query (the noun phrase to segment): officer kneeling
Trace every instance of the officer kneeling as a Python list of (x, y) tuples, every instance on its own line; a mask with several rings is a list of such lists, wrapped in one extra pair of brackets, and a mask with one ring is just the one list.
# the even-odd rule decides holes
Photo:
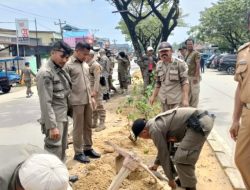
[[(152, 139), (158, 151), (158, 154), (154, 164), (150, 169), (156, 170), (160, 164), (169, 180), (169, 187), (176, 188), (176, 183), (187, 190), (196, 190), (196, 186), (197, 180), (195, 174), (195, 166), (204, 143), (213, 126), (214, 120), (215, 117), (206, 111), (195, 108), (187, 107), (185, 108), (178, 108), (166, 111), (147, 121), (143, 119), (138, 119), (134, 121), (130, 138), (131, 138), (135, 141), (139, 137), (146, 139)], [(169, 139), (173, 139), (174, 138), (176, 142), (180, 142), (173, 158), (174, 163), (176, 167), (179, 178), (176, 182), (175, 180), (176, 175), (173, 166), (169, 149)]]

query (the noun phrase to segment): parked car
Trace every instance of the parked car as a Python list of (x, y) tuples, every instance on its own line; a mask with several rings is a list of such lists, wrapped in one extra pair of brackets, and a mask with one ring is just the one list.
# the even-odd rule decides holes
[(216, 55), (214, 54), (210, 56), (205, 62), (206, 67), (209, 68), (211, 67), (211, 64)]
[(222, 71), (226, 71), (228, 74), (233, 75), (235, 74), (235, 70), (236, 64), (237, 55), (235, 54), (228, 54), (223, 56), (222, 56), (219, 62), (219, 70)]
[(213, 60), (211, 64), (211, 68), (217, 69), (219, 66), (219, 61), (222, 57), (222, 56), (226, 54), (218, 54), (220, 55), (216, 55)]
[(200, 53), (201, 57), (205, 60), (205, 63), (211, 56), (211, 54), (207, 53)]
[(3, 71), (0, 71), (0, 77), (6, 77), (7, 76), (9, 81), (10, 81), (11, 84), (18, 83), (19, 83), (20, 79), (20, 75), (17, 74), (13, 71), (8, 71), (6, 72), (5, 70), (1, 70)]

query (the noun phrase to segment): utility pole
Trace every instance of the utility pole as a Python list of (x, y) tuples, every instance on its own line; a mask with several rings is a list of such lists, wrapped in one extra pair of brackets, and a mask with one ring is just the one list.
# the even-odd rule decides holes
[(115, 52), (118, 52), (118, 49), (116, 47), (116, 41), (118, 40), (114, 39), (111, 41), (113, 41), (114, 47)]
[(37, 26), (36, 17), (35, 20), (35, 27), (36, 41), (36, 47), (35, 52), (36, 60), (37, 70), (40, 68), (41, 64), (41, 60), (39, 52), (38, 41), (38, 35)]
[(62, 25), (67, 23), (65, 22), (67, 21), (61, 22), (60, 18), (58, 23), (55, 22), (54, 24), (57, 25), (59, 25), (60, 29), (60, 31), (62, 39), (63, 41), (63, 32)]

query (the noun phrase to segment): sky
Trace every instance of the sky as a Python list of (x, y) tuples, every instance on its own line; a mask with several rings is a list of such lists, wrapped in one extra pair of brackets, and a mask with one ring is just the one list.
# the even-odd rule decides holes
[[(54, 24), (56, 21), (58, 24), (59, 19), (63, 22), (78, 27), (78, 28), (89, 29), (95, 36), (109, 38), (112, 44), (114, 40), (118, 43), (126, 43), (124, 37), (119, 30), (115, 29), (121, 18), (120, 13), (113, 13), (111, 12), (117, 10), (105, 0), (94, 0), (96, 1), (88, 0), (37, 0), (0, 0), (0, 28), (4, 28), (15, 29), (15, 19), (29, 19), (29, 26), (30, 30), (34, 30), (35, 28), (34, 20), (36, 17), (38, 30), (48, 30), (59, 31), (59, 26)], [(204, 10), (206, 7), (210, 7), (212, 2), (213, 4), (219, 0), (180, 0), (180, 6), (185, 14), (189, 15), (183, 19), (190, 27), (177, 27), (173, 32), (173, 34), (169, 39), (170, 44), (174, 42), (181, 43), (188, 37), (187, 32), (191, 26), (197, 25), (199, 22), (200, 11)], [(17, 11), (10, 8), (18, 9)], [(2, 23), (4, 22), (10, 22), (8, 23)]]

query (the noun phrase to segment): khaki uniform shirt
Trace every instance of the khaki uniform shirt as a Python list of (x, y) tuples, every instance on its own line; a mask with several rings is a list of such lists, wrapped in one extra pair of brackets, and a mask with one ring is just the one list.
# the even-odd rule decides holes
[(111, 64), (109, 59), (106, 55), (102, 55), (99, 60), (98, 63), (99, 61), (99, 63), (102, 67), (102, 76), (106, 77), (107, 79), (110, 74), (110, 64)]
[(22, 68), (21, 77), (24, 81), (31, 81), (32, 74), (34, 77), (36, 76), (33, 72), (29, 67), (25, 67), (23, 70)]
[(90, 81), (91, 86), (91, 90), (96, 92), (98, 92), (96, 93), (101, 92), (100, 77), (102, 68), (101, 67), (99, 63), (93, 59), (87, 64), (89, 65)]
[(158, 96), (160, 100), (164, 105), (167, 101), (167, 104), (177, 104), (181, 103), (182, 97), (182, 87), (183, 85), (188, 83), (187, 73), (188, 71), (187, 66), (185, 62), (179, 59), (175, 58), (174, 60), (173, 58), (171, 63), (165, 63), (161, 61), (158, 62), (156, 66), (156, 87), (160, 89), (158, 95)]
[(61, 68), (55, 64), (54, 64), (50, 58), (47, 63), (43, 64), (38, 73), (37, 74), (37, 88), (40, 102), (41, 116), (40, 120), (41, 124), (45, 124), (45, 128), (46, 130), (57, 127), (57, 122), (63, 122), (67, 121), (68, 102), (68, 98), (70, 93), (71, 88), (71, 84), (69, 75)]
[(201, 59), (200, 53), (194, 50), (190, 53), (188, 52), (186, 55), (185, 60), (188, 66), (188, 76), (192, 76), (191, 77), (195, 76), (196, 70), (196, 61)]
[(130, 65), (130, 63), (128, 59), (120, 57), (120, 56), (117, 57), (118, 67), (118, 72), (125, 73), (129, 72), (128, 71), (128, 69)]
[(250, 83), (249, 85), (250, 79), (250, 41), (239, 48), (237, 57), (236, 70), (235, 77), (234, 79), (239, 82), (240, 86), (240, 98), (241, 102), (246, 103), (250, 103)]
[(155, 164), (161, 165), (166, 175), (170, 180), (174, 179), (174, 177), (171, 168), (170, 158), (170, 154), (168, 150), (167, 139), (169, 137), (176, 137), (178, 142), (182, 140), (185, 135), (186, 127), (186, 122), (189, 117), (198, 109), (189, 107), (187, 108), (179, 108), (170, 110), (160, 114), (155, 117), (156, 118), (151, 119), (147, 122), (145, 127), (149, 129), (149, 132), (150, 136), (154, 143), (158, 151), (157, 158)]
[(15, 190), (15, 187), (16, 175), (14, 175), (15, 171), (19, 164), (23, 162), (31, 155), (37, 153), (48, 153), (39, 147), (28, 144), (25, 145), (0, 145), (0, 161), (1, 165), (0, 166), (0, 189), (3, 190)]
[(72, 85), (72, 91), (70, 95), (70, 104), (73, 105), (82, 105), (89, 104), (91, 100), (91, 92), (89, 74), (89, 67), (87, 63), (83, 62), (83, 63), (77, 60), (76, 57), (72, 56), (71, 56), (69, 60), (65, 65), (64, 68), (65, 70), (69, 75), (71, 79)]

